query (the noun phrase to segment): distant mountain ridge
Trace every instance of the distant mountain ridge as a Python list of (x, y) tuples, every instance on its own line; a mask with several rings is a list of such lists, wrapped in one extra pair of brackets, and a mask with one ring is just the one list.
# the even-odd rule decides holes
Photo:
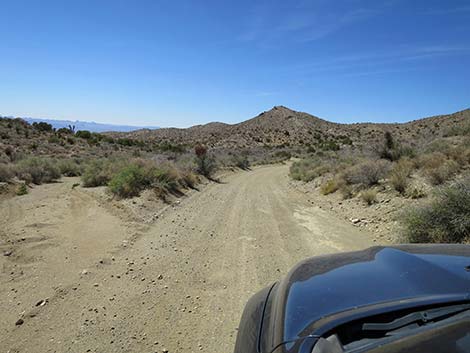
[(31, 124), (35, 122), (45, 122), (52, 125), (53, 127), (57, 129), (71, 126), (75, 126), (75, 131), (82, 130), (86, 130), (99, 133), (112, 131), (117, 132), (129, 132), (142, 129), (157, 129), (160, 127), (144, 126), (120, 125), (100, 123), (83, 121), (75, 120), (77, 121), (65, 120), (44, 119), (32, 118), (24, 118), (22, 119)]
[(415, 144), (420, 144), (445, 135), (452, 129), (464, 129), (470, 121), (470, 109), (454, 113), (415, 120), (405, 123), (363, 123), (343, 124), (331, 122), (310, 114), (293, 110), (283, 106), (275, 106), (271, 110), (263, 112), (255, 117), (236, 124), (228, 124), (217, 122), (185, 128), (161, 128), (157, 130), (143, 129), (125, 133), (110, 133), (114, 138), (124, 137), (144, 141), (163, 142), (191, 145), (195, 143), (204, 143), (210, 147), (235, 148), (304, 146), (314, 148), (336, 148), (346, 144), (360, 146), (370, 146), (381, 140), (385, 131), (392, 131), (397, 139)]

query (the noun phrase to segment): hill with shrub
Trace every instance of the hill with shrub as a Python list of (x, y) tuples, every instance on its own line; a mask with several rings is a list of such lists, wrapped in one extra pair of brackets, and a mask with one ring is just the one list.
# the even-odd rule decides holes
[(367, 208), (373, 207), (385, 194), (411, 204), (412, 200), (429, 199), (437, 188), (451, 184), (468, 173), (470, 162), (470, 110), (398, 124), (361, 123), (355, 124), (339, 124), (281, 106), (277, 106), (253, 118), (238, 124), (211, 123), (184, 129), (169, 128), (156, 130), (143, 129), (127, 133), (98, 133), (69, 126), (57, 129), (43, 121), (30, 124), (21, 119), (0, 118), (0, 183), (15, 183), (16, 194), (25, 194), (28, 185), (52, 182), (63, 176), (81, 176), (85, 187), (107, 185), (111, 193), (119, 197), (133, 197), (145, 189), (152, 189), (162, 196), (196, 185), (200, 178), (210, 178), (219, 167), (236, 167), (247, 170), (251, 165), (280, 162), (296, 157), (290, 172), (292, 179), (313, 184), (321, 195), (340, 195), (340, 200), (356, 200)]

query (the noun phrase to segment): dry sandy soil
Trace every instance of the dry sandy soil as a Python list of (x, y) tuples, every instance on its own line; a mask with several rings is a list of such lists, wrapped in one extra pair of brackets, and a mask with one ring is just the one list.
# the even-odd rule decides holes
[(283, 276), (296, 262), (309, 256), (367, 247), (373, 244), (373, 235), (366, 229), (361, 229), (310, 202), (305, 194), (299, 192), (289, 183), (288, 166), (268, 166), (226, 176), (219, 184), (210, 184), (166, 208), (156, 204), (153, 209), (140, 205), (143, 214), (155, 213), (150, 221), (141, 221), (135, 216), (123, 216), (124, 212), (103, 199), (99, 191), (71, 187), (78, 180), (69, 178), (60, 183), (37, 187), (27, 195), (0, 202), (0, 295), (2, 299), (0, 303), (0, 352), (7, 352), (232, 352), (238, 324), (245, 302), (252, 294)]

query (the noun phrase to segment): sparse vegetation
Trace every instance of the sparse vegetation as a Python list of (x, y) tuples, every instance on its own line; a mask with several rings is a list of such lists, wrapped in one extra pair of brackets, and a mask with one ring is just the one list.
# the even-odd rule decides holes
[(470, 232), (470, 176), (447, 186), (438, 188), (432, 201), (424, 206), (418, 207), (409, 212), (404, 214), (404, 237), (405, 241), (413, 243), (459, 243), (469, 240)]
[(249, 159), (248, 158), (248, 154), (245, 150), (243, 153), (233, 156), (233, 164), (237, 167), (241, 169), (245, 170), (249, 169), (250, 165)]
[(411, 161), (407, 159), (402, 159), (397, 162), (393, 167), (390, 173), (389, 180), (393, 188), (401, 194), (405, 194), (407, 188), (409, 184), (409, 179), (411, 174), (413, 170), (413, 165)]
[(145, 174), (145, 172), (141, 166), (131, 165), (126, 167), (115, 175), (112, 178), (109, 182), (108, 186), (111, 192), (121, 197), (128, 197), (137, 196), (140, 192), (142, 190), (149, 186), (151, 182), (149, 176)]
[(386, 176), (390, 168), (390, 163), (384, 160), (378, 160), (374, 161), (365, 161), (348, 169), (344, 171), (343, 176), (344, 180), (349, 184), (358, 185), (365, 187), (369, 187), (378, 184), (380, 180)]
[(454, 177), (458, 172), (460, 168), (456, 162), (452, 160), (444, 160), (442, 163), (433, 167), (428, 167), (424, 169), (424, 173), (427, 178), (432, 185), (440, 185), (444, 183)]
[(331, 179), (325, 182), (320, 186), (320, 190), (321, 194), (326, 195), (336, 192), (340, 187), (341, 186), (339, 181), (335, 179)]
[(377, 191), (372, 189), (368, 189), (361, 192), (360, 196), (363, 201), (369, 206), (377, 202)]
[(16, 191), (16, 195), (19, 196), (25, 195), (29, 193), (28, 192), (27, 185), (24, 183), (23, 183), (19, 185)]
[(52, 182), (60, 178), (61, 174), (59, 169), (55, 164), (54, 160), (48, 158), (34, 157), (30, 157), (19, 161), (16, 167), (16, 173), (19, 179), (27, 182), (28, 183), (33, 183), (39, 185), (39, 184)]
[(10, 180), (13, 176), (14, 174), (11, 169), (10, 165), (2, 163), (0, 163), (0, 182), (6, 182)]
[(425, 190), (421, 185), (421, 187), (417, 186), (413, 186), (413, 187), (408, 188), (407, 192), (407, 196), (413, 199), (418, 199), (423, 198), (427, 196), (427, 194)]
[(217, 169), (217, 165), (214, 157), (208, 154), (208, 151), (206, 147), (200, 144), (196, 145), (194, 150), (198, 173), (206, 177), (210, 178)]
[(65, 176), (71, 177), (76, 176), (80, 176), (82, 171), (81, 172), (81, 167), (79, 163), (77, 163), (77, 161), (70, 159), (65, 159), (57, 161), (57, 165), (61, 174)]

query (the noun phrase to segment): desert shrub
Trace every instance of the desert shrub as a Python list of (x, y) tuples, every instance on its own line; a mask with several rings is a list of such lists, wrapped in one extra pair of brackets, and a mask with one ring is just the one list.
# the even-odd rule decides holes
[(369, 206), (377, 202), (377, 193), (376, 191), (372, 189), (368, 189), (361, 192), (360, 196), (363, 201)]
[(354, 166), (347, 169), (343, 172), (343, 177), (345, 181), (349, 184), (358, 184), (364, 186), (372, 186), (378, 184), (380, 180), (386, 176), (390, 168), (390, 162), (383, 160), (377, 160), (375, 161), (366, 161)]
[(467, 240), (470, 235), (470, 176), (465, 179), (458, 181), (449, 186), (443, 187), (438, 189), (433, 200), (429, 203), (423, 206), (412, 209), (403, 217), (404, 233), (405, 241), (412, 243), (459, 243)]
[(389, 180), (393, 188), (401, 194), (404, 194), (409, 183), (409, 178), (412, 172), (413, 168), (413, 163), (407, 159), (402, 159), (395, 164), (392, 169), (390, 173)]
[(0, 182), (6, 182), (10, 180), (14, 175), (14, 174), (10, 165), (2, 163), (0, 163)]
[(149, 179), (145, 174), (145, 172), (142, 167), (135, 165), (130, 165), (122, 170), (112, 177), (108, 184), (109, 190), (114, 194), (121, 197), (129, 197), (136, 196), (145, 188), (150, 185)]
[(466, 165), (470, 163), (470, 147), (464, 146), (464, 144), (462, 144), (451, 148), (446, 151), (446, 155), (457, 163), (462, 166)]
[(309, 182), (320, 176), (325, 174), (331, 170), (330, 164), (325, 161), (318, 159), (304, 159), (293, 163), (290, 168), (290, 176), (295, 180), (301, 180), (305, 182)]
[(167, 192), (172, 192), (178, 190), (180, 183), (180, 176), (177, 170), (174, 168), (167, 166), (161, 169), (155, 169), (151, 178), (151, 183), (153, 187), (161, 189)]
[(74, 160), (70, 159), (62, 159), (57, 162), (57, 165), (62, 175), (71, 177), (76, 176), (80, 176), (81, 174), (81, 168), (79, 164)]
[(69, 135), (73, 133), (73, 130), (72, 129), (63, 127), (64, 128), (60, 128), (56, 130), (57, 134), (62, 135)]
[(5, 149), (5, 153), (8, 157), (11, 162), (13, 162), (15, 161), (17, 156), (16, 152), (12, 146), (7, 146)]
[(415, 167), (415, 168), (426, 169), (433, 169), (438, 167), (444, 163), (447, 159), (447, 158), (445, 154), (440, 152), (435, 151), (433, 152), (424, 154), (419, 156), (413, 160)]
[(28, 194), (28, 190), (26, 185), (27, 184), (23, 183), (19, 185), (16, 191), (16, 195), (19, 196), (25, 195)]
[(215, 160), (213, 156), (209, 155), (206, 147), (202, 145), (196, 145), (194, 151), (195, 155), (195, 159), (197, 167), (197, 172), (206, 177), (210, 178), (214, 174), (217, 169), (217, 165)]
[(17, 165), (17, 175), (20, 179), (39, 185), (39, 184), (52, 182), (60, 178), (61, 174), (59, 169), (56, 164), (54, 160), (46, 158), (35, 157), (31, 157), (26, 159), (20, 160)]
[(455, 125), (447, 129), (447, 131), (445, 131), (444, 136), (461, 136), (470, 135), (470, 123), (467, 123), (462, 126), (459, 126)]
[(341, 185), (339, 189), (341, 196), (343, 200), (350, 199), (353, 197), (354, 197), (354, 190), (352, 186), (345, 183)]
[(90, 139), (92, 137), (92, 133), (90, 131), (86, 130), (80, 130), (76, 132), (75, 136), (81, 138), (86, 139)]
[(457, 174), (460, 169), (459, 164), (452, 160), (445, 160), (441, 165), (434, 167), (427, 167), (424, 172), (427, 179), (433, 185), (440, 185), (453, 178)]
[(415, 154), (414, 150), (408, 146), (404, 146), (400, 143), (396, 142), (392, 135), (390, 131), (385, 131), (383, 139), (383, 143), (377, 149), (378, 156), (382, 159), (385, 159), (391, 161), (397, 161), (401, 158), (406, 156), (407, 157), (413, 157)]
[(287, 160), (291, 158), (292, 156), (291, 152), (284, 150), (280, 151), (276, 151), (273, 156), (282, 160)]
[(340, 146), (334, 141), (329, 140), (324, 142), (320, 145), (320, 148), (325, 151), (338, 151), (340, 150)]
[(325, 182), (320, 186), (320, 190), (321, 194), (326, 195), (336, 192), (340, 187), (340, 183), (335, 179), (330, 179)]
[(59, 144), (61, 141), (59, 137), (55, 135), (53, 135), (49, 137), (48, 142), (52, 144)]
[(167, 141), (163, 142), (158, 145), (158, 149), (159, 149), (164, 152), (171, 152), (178, 153), (180, 154), (185, 152), (186, 150), (186, 146), (181, 144), (174, 144), (170, 142), (165, 142)]
[(250, 165), (250, 164), (247, 153), (242, 153), (232, 157), (232, 164), (241, 169), (245, 170), (249, 169)]
[(34, 122), (32, 125), (36, 130), (44, 132), (49, 132), (53, 131), (53, 127), (51, 124), (44, 122)]
[(106, 167), (105, 166), (106, 162), (99, 160), (93, 160), (88, 163), (85, 168), (81, 176), (82, 182), (85, 187), (94, 187), (107, 185), (107, 184), (111, 178)]
[(192, 171), (188, 170), (185, 170), (181, 172), (181, 184), (185, 187), (191, 188), (195, 188), (199, 181), (197, 175), (195, 175)]

